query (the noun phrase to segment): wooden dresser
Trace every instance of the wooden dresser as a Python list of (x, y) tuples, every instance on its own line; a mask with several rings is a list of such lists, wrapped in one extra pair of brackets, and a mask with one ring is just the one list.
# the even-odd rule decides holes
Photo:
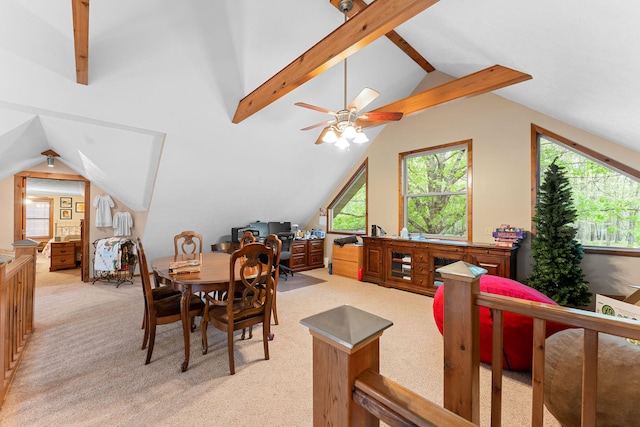
[(76, 242), (51, 242), (50, 272), (51, 271), (66, 269), (72, 269), (76, 267)]
[(349, 277), (354, 279), (358, 279), (358, 273), (363, 267), (363, 244), (346, 244), (342, 246), (334, 244), (332, 247), (332, 274), (334, 274)]

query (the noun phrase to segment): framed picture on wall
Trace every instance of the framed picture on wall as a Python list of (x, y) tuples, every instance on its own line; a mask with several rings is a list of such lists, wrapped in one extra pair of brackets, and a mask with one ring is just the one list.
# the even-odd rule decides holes
[(85, 203), (83, 202), (76, 202), (75, 205), (75, 212), (80, 213), (84, 213), (85, 209)]
[(60, 209), (60, 218), (63, 220), (68, 220), (72, 219), (72, 209)]
[(60, 197), (60, 208), (72, 208), (72, 197)]

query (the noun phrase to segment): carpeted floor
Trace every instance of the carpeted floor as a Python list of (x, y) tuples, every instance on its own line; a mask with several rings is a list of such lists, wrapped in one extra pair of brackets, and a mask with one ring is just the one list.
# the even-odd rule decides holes
[(36, 268), (36, 287), (40, 288), (50, 286), (55, 286), (72, 283), (80, 282), (81, 278), (81, 268), (79, 267), (73, 269), (59, 270), (51, 272), (49, 271), (50, 263), (50, 259), (41, 253), (39, 253), (37, 257)]
[[(254, 339), (235, 342), (236, 375), (229, 375), (226, 335), (209, 327), (209, 353), (203, 356), (199, 329), (191, 335), (191, 360), (188, 372), (179, 371), (183, 356), (182, 331), (179, 323), (159, 326), (151, 363), (144, 366), (146, 352), (141, 350), (143, 301), (139, 278), (134, 285), (124, 284), (117, 288), (112, 284), (99, 282), (93, 285), (75, 281), (55, 285), (45, 277), (52, 273), (39, 273), (37, 279), (34, 335), (26, 351), (15, 380), (0, 412), (0, 426), (166, 426), (189, 425), (234, 426), (312, 426), (312, 339), (307, 329), (299, 323), (304, 318), (346, 303), (393, 321), (393, 326), (385, 331), (380, 340), (380, 373), (438, 404), (442, 404), (443, 361), (442, 340), (433, 320), (431, 298), (328, 274), (324, 268), (294, 275), (317, 283), (278, 293), (278, 313), (280, 324), (270, 327), (276, 338), (269, 343), (270, 360), (264, 361), (260, 327), (254, 329)], [(531, 376), (526, 373), (506, 373), (503, 384), (503, 425), (513, 426), (530, 425)], [(480, 425), (489, 425), (490, 370), (483, 368), (481, 372), (482, 408)], [(551, 416), (545, 413), (546, 426), (558, 426)]]

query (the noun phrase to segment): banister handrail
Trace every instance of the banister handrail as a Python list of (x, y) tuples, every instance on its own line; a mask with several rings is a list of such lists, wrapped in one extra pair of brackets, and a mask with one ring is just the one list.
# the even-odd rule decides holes
[(633, 339), (640, 340), (640, 323), (634, 320), (611, 316), (583, 310), (537, 302), (483, 292), (479, 292), (475, 299), (475, 305), (495, 309), (567, 325), (573, 327), (582, 328)]

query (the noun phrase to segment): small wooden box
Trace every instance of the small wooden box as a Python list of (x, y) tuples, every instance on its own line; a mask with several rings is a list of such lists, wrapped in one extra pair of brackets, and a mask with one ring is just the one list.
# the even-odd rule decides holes
[(349, 277), (354, 279), (358, 279), (358, 271), (363, 268), (363, 245), (349, 244), (343, 246), (333, 245), (332, 252), (332, 273), (343, 276)]

